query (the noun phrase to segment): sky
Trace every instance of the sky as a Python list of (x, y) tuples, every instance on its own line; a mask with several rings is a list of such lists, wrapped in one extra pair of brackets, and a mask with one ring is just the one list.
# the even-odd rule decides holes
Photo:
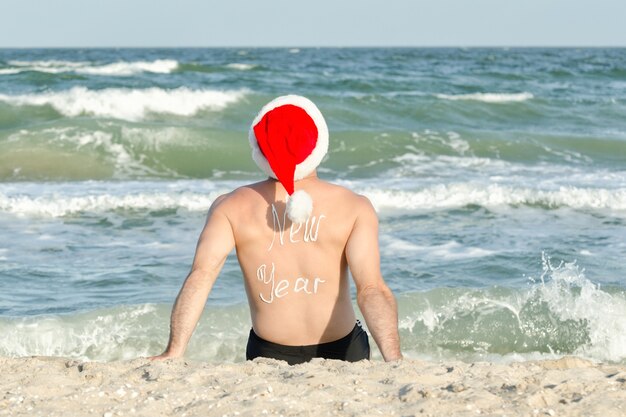
[(626, 46), (626, 0), (326, 0), (306, 1), (290, 0), (175, 0), (0, 0), (0, 47), (183, 47), (254, 46), (264, 47), (287, 46), (316, 47), (337, 46)]

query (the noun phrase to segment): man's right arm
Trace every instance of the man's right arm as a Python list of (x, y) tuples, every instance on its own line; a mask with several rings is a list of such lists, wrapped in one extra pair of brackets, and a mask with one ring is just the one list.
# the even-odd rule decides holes
[(170, 327), (170, 338), (165, 352), (150, 359), (162, 359), (183, 356), (193, 332), (199, 320), (212, 287), (228, 255), (235, 245), (232, 229), (229, 221), (218, 207), (225, 197), (220, 196), (213, 204), (209, 212), (205, 226), (199, 238), (191, 271), (184, 283), (175, 301), (171, 316)]
[(358, 214), (346, 247), (346, 255), (349, 267), (355, 283), (357, 292), (357, 302), (366, 322), (367, 326), (382, 354), (385, 361), (392, 361), (402, 359), (398, 329), (397, 305), (393, 294), (384, 281), (380, 268), (380, 258), (378, 240), (378, 220), (374, 209), (369, 201), (364, 197), (360, 197)]

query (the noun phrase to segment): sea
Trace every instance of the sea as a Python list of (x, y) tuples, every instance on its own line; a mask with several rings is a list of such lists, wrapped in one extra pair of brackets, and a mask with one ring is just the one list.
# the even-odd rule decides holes
[[(316, 102), (330, 128), (330, 149), (318, 172), (321, 178), (350, 188), (370, 199), (379, 214), (382, 275), (397, 297), (402, 348), (406, 357), (439, 361), (521, 361), (577, 355), (599, 362), (626, 363), (626, 49), (582, 48), (261, 48), (151, 49), (0, 49), (0, 357), (55, 356), (97, 361), (123, 360), (162, 353), (168, 339), (170, 309), (191, 265), (197, 240), (212, 200), (236, 187), (265, 178), (253, 163), (247, 136), (250, 123), (264, 104), (280, 94), (301, 94)], [(226, 261), (186, 353), (191, 360), (214, 362), (244, 362), (250, 319), (240, 270), (233, 252)]]

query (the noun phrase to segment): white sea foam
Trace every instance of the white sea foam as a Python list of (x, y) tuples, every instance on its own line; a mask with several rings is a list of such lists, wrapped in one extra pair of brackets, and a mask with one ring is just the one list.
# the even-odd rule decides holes
[(626, 299), (607, 293), (585, 277), (584, 272), (575, 262), (563, 263), (555, 267), (545, 255), (543, 256), (544, 270), (540, 285), (535, 289), (551, 311), (564, 321), (569, 320), (586, 324), (589, 342), (578, 348), (576, 353), (602, 360), (620, 361), (626, 357)]
[[(527, 164), (508, 161), (502, 159), (472, 156), (471, 149), (466, 152), (467, 156), (455, 155), (426, 155), (417, 148), (412, 146), (407, 146), (408, 153), (397, 156), (392, 159), (398, 166), (388, 171), (388, 178), (395, 178), (398, 182), (407, 183), (406, 178), (417, 178), (421, 184), (452, 183), (461, 178), (468, 182), (473, 180), (481, 183), (488, 179), (491, 183), (515, 187), (531, 185), (535, 188), (554, 190), (563, 187), (576, 187), (584, 189), (604, 188), (609, 189), (626, 189), (626, 171), (617, 171), (605, 168), (591, 168), (587, 165), (574, 164), (559, 164), (549, 163)], [(452, 149), (452, 145), (442, 139), (441, 144)], [(461, 151), (465, 148), (457, 147)]]
[(243, 71), (254, 69), (257, 66), (253, 64), (239, 63), (231, 63), (225, 66), (228, 68)]
[(0, 75), (7, 75), (16, 74), (22, 72), (20, 69), (10, 68), (2, 68), (4, 69), (0, 69)]
[[(120, 349), (115, 347), (122, 340), (127, 340), (145, 333), (139, 323), (146, 316), (150, 316), (153, 320), (156, 315), (154, 305), (145, 305), (132, 308), (121, 309), (105, 314), (89, 314), (89, 319), (76, 323), (68, 322), (69, 317), (38, 317), (9, 320), (5, 319), (0, 321), (0, 327), (4, 336), (0, 346), (0, 355), (18, 357), (33, 355), (60, 356), (94, 360), (129, 359), (139, 356), (147, 356), (147, 351), (138, 351), (131, 346), (127, 346)], [(144, 349), (149, 345), (150, 341), (146, 340), (144, 344)]]
[(83, 61), (76, 61), (54, 60), (36, 60), (30, 61), (14, 60), (10, 60), (7, 64), (17, 67), (21, 67), (28, 68), (32, 67), (51, 68), (78, 68), (83, 67), (89, 65), (89, 62)]
[(80, 213), (98, 213), (117, 210), (147, 210), (154, 211), (170, 209), (184, 209), (192, 211), (207, 211), (214, 199), (220, 194), (214, 193), (210, 194), (178, 193), (154, 192), (156, 193), (135, 193), (122, 195), (102, 194), (95, 194), (83, 196), (43, 196), (39, 197), (23, 196), (15, 196), (9, 197), (0, 193), (0, 211), (16, 214), (22, 216), (47, 217), (60, 217)]
[(98, 65), (90, 62), (49, 60), (50, 61), (10, 61), (7, 63), (15, 68), (0, 69), (0, 74), (13, 74), (28, 71), (33, 71), (57, 74), (62, 73), (71, 72), (83, 74), (114, 76), (127, 76), (145, 72), (166, 74), (175, 71), (179, 65), (177, 60), (163, 59), (152, 61), (139, 61), (127, 62), (123, 61)]
[[(623, 293), (612, 293), (605, 291), (585, 277), (584, 272), (575, 262), (567, 263), (563, 262), (555, 267), (544, 254), (543, 259), (543, 274), (527, 289), (492, 288), (483, 290), (451, 289), (436, 289), (429, 293), (406, 294), (399, 298), (400, 310), (408, 311), (399, 321), (399, 327), (404, 334), (402, 339), (409, 345), (414, 343), (428, 349), (439, 343), (451, 347), (457, 344), (463, 351), (474, 350), (467, 356), (473, 360), (476, 352), (488, 356), (502, 349), (503, 340), (507, 350), (516, 345), (519, 352), (511, 352), (507, 356), (515, 354), (518, 360), (531, 360), (543, 351), (550, 351), (549, 355), (577, 354), (594, 360), (619, 362), (626, 359), (626, 302)], [(459, 321), (465, 321), (461, 331)]]
[[(461, 135), (453, 131), (446, 132), (447, 137), (443, 137), (440, 133), (427, 130), (421, 133), (416, 132), (412, 132), (411, 136), (415, 141), (417, 143), (423, 142), (441, 144), (460, 154), (464, 154), (470, 150), (470, 144), (465, 140), (461, 138)], [(413, 147), (410, 149), (418, 150), (417, 148)]]
[(554, 190), (540, 190), (494, 184), (485, 186), (468, 183), (447, 184), (435, 185), (419, 190), (412, 191), (375, 188), (367, 188), (358, 190), (369, 197), (374, 205), (379, 210), (397, 209), (412, 210), (444, 209), (472, 205), (478, 205), (486, 207), (529, 205), (532, 206), (543, 206), (551, 208), (568, 207), (578, 209), (603, 209), (625, 211), (626, 207), (626, 189), (614, 189), (564, 187)]
[[(127, 360), (161, 353), (167, 340), (169, 317), (171, 305), (144, 304), (132, 306), (122, 306), (69, 315), (51, 316), (39, 316), (12, 318), (0, 317), (0, 330), (3, 336), (0, 340), (0, 356), (10, 357), (39, 356), (57, 356), (95, 361)], [(214, 309), (205, 312), (195, 332), (186, 356), (196, 360), (244, 361), (242, 346), (245, 342), (249, 328), (248, 309), (242, 305)]]
[(454, 260), (480, 258), (492, 255), (497, 252), (481, 248), (464, 246), (454, 240), (440, 245), (426, 246), (417, 245), (411, 242), (386, 235), (380, 237), (382, 250), (386, 256), (392, 257), (406, 254), (412, 256), (426, 257), (430, 259), (435, 258), (443, 260)]
[(132, 75), (138, 73), (144, 72), (168, 74), (174, 71), (178, 68), (178, 62), (174, 60), (157, 60), (153, 61), (119, 62), (98, 66), (90, 66), (78, 69), (77, 72), (81, 73), (99, 75)]
[[(355, 187), (356, 191), (369, 197), (377, 210), (383, 213), (399, 210), (440, 210), (475, 205), (486, 207), (537, 206), (557, 209), (564, 207), (577, 209), (610, 210), (613, 215), (626, 215), (626, 190), (588, 189), (565, 187), (552, 191), (545, 191), (497, 185), (481, 186), (470, 184), (434, 185), (433, 186), (413, 191)], [(101, 190), (88, 190), (81, 186), (77, 192), (60, 189), (52, 194), (35, 190), (31, 192), (17, 192), (5, 187), (5, 191), (0, 190), (0, 212), (24, 216), (58, 217), (80, 213), (94, 213), (116, 210), (148, 210), (181, 209), (193, 211), (205, 211), (219, 194), (241, 185), (236, 182), (224, 182), (221, 187), (215, 186), (209, 190), (199, 190), (193, 186), (186, 188), (170, 187), (150, 190), (145, 187), (141, 190), (110, 190), (105, 187)], [(453, 243), (436, 248), (411, 247), (410, 250), (434, 251), (438, 256), (461, 257), (490, 255), (483, 250), (457, 247)], [(84, 140), (102, 140), (106, 142), (106, 138), (92, 137)], [(124, 154), (120, 152), (119, 157), (123, 158)]]
[(527, 92), (520, 93), (483, 93), (461, 94), (457, 95), (439, 94), (436, 95), (437, 98), (456, 101), (457, 100), (463, 100), (478, 101), (488, 103), (497, 103), (520, 102), (526, 101), (534, 98), (534, 94)]
[[(510, 175), (513, 171), (521, 169), (525, 171), (532, 171), (533, 167), (525, 166), (518, 164), (514, 164), (500, 159), (470, 156), (452, 156), (444, 155), (430, 156), (412, 152), (393, 157), (393, 161), (401, 165), (396, 169), (389, 172), (393, 175), (398, 175), (402, 177), (410, 176), (425, 177), (436, 175), (440, 179), (447, 176), (456, 178), (461, 170), (466, 175), (472, 172), (480, 172), (482, 177), (486, 171), (492, 175), (496, 173), (506, 173)], [(451, 143), (441, 143), (451, 149), (456, 151)], [(457, 149), (462, 149), (458, 144)], [(536, 168), (538, 172), (542, 168)]]
[(65, 116), (74, 117), (84, 114), (134, 121), (144, 119), (151, 113), (171, 114), (179, 116), (192, 116), (201, 110), (220, 110), (242, 98), (247, 92), (240, 91), (193, 90), (183, 87), (170, 90), (165, 90), (160, 88), (134, 89), (111, 88), (100, 90), (92, 90), (82, 87), (76, 87), (65, 91), (15, 95), (0, 94), (0, 100), (13, 105), (24, 106), (40, 106), (49, 105)]

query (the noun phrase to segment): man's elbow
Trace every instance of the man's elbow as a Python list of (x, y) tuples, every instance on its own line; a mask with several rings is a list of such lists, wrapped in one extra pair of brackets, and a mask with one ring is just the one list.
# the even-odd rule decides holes
[(212, 280), (214, 273), (212, 269), (207, 268), (204, 266), (192, 266), (191, 270), (188, 275), (185, 281), (186, 285), (200, 288), (209, 285)]
[(390, 300), (394, 300), (393, 294), (389, 287), (383, 282), (373, 284), (369, 284), (357, 289), (357, 303), (360, 305), (365, 302), (372, 297), (378, 297), (382, 296), (386, 299)]
[(204, 277), (217, 275), (220, 271), (224, 264), (227, 256), (213, 256), (209, 257), (207, 256), (200, 262), (194, 262), (192, 265), (190, 274), (198, 275)]

